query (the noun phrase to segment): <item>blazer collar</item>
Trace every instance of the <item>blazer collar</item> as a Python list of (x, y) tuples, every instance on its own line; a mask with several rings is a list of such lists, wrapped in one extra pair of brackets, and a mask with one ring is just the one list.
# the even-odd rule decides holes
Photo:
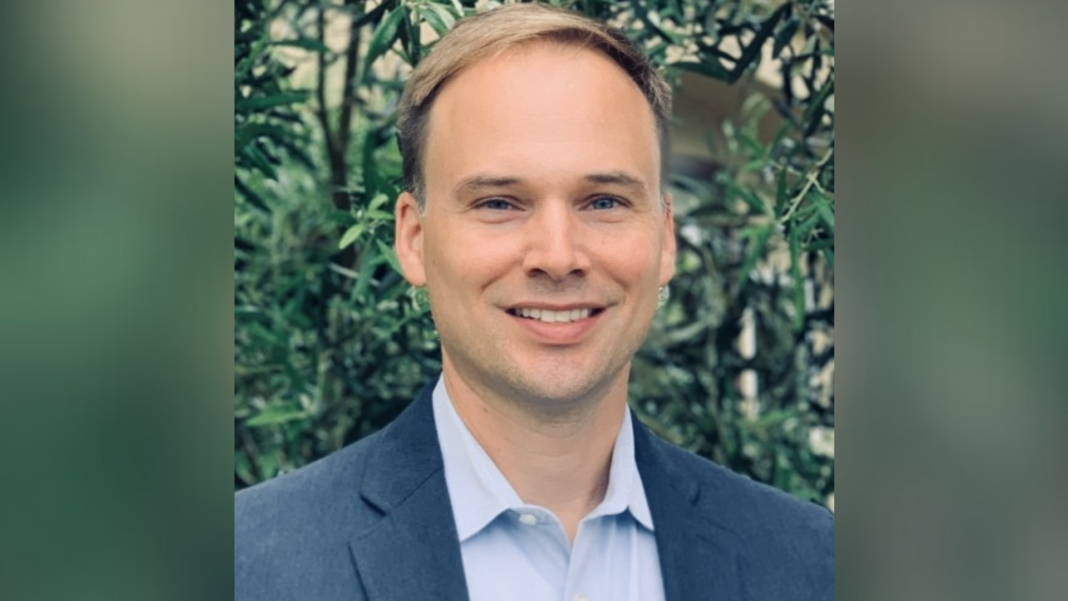
[(380, 520), (350, 540), (350, 549), (361, 581), (369, 601), (424, 601), (428, 599), (468, 599), (460, 548), (442, 467), (442, 460), (433, 418), (430, 385), (423, 389), (414, 402), (384, 431), (369, 455), (361, 489), (361, 497), (382, 515)]
[[(382, 515), (378, 521), (349, 540), (352, 556), (369, 601), (423, 601), (427, 599), (468, 599), (459, 541), (447, 488), (431, 402), (433, 382), (422, 390), (413, 403), (385, 430), (371, 451), (361, 486), (362, 499)], [(713, 502), (699, 506), (702, 490), (695, 477), (668, 454), (678, 453), (634, 418), (635, 457), (653, 519), (666, 601), (746, 598), (741, 579), (742, 562), (737, 535), (715, 522)]]
[(689, 473), (671, 454), (682, 453), (657, 437), (638, 421), (634, 419), (635, 439), (635, 455), (653, 519), (666, 601), (691, 601), (711, 599), (738, 600), (746, 598), (741, 579), (742, 561), (738, 551), (740, 542), (735, 533), (715, 522), (714, 505), (707, 502), (699, 506), (702, 491), (695, 474)]

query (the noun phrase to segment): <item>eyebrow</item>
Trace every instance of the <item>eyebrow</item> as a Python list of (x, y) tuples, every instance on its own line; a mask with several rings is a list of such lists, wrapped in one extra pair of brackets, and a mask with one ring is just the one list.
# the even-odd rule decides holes
[[(456, 187), (457, 192), (470, 194), (474, 194), (488, 189), (503, 188), (517, 185), (523, 183), (520, 178), (512, 176), (497, 176), (480, 174), (463, 179)], [(614, 185), (633, 189), (639, 192), (643, 192), (647, 189), (644, 181), (624, 171), (610, 171), (587, 174), (583, 178), (586, 182), (605, 185)]]
[(474, 194), (486, 189), (499, 188), (511, 186), (518, 184), (522, 181), (518, 178), (509, 176), (495, 176), (480, 174), (466, 178), (459, 183), (456, 188), (457, 192), (464, 193)]
[(624, 171), (612, 171), (610, 172), (587, 174), (584, 179), (591, 183), (610, 185), (615, 185), (634, 189), (640, 192), (644, 192), (646, 188), (644, 181)]

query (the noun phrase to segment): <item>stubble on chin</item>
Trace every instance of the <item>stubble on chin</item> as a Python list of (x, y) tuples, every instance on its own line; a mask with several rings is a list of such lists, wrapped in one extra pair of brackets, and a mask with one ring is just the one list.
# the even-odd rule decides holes
[(538, 365), (520, 365), (517, 361), (509, 362), (503, 360), (507, 355), (502, 352), (496, 356), (502, 360), (483, 381), (493, 382), (492, 388), (484, 392), (490, 397), (487, 401), (507, 404), (514, 410), (521, 412), (542, 423), (574, 422), (590, 415), (607, 399), (620, 389), (625, 398), (626, 383), (629, 373), (629, 360), (621, 365), (579, 366), (574, 359), (562, 354), (560, 358), (539, 359)]

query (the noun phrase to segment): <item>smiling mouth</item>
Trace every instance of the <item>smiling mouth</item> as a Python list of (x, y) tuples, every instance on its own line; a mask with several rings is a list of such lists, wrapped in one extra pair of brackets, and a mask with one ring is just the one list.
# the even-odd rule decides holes
[(603, 309), (592, 308), (576, 309), (560, 311), (556, 311), (544, 309), (528, 308), (516, 308), (507, 310), (511, 315), (522, 318), (535, 320), (547, 323), (568, 323), (577, 321), (588, 318), (603, 311)]

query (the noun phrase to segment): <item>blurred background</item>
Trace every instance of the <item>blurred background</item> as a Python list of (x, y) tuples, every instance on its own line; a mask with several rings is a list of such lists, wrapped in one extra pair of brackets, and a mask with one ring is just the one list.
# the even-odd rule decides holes
[[(664, 437), (734, 469), (806, 499), (834, 507), (834, 11), (830, 2), (638, 0), (629, 2), (571, 1), (553, 2), (620, 27), (661, 66), (675, 88), (671, 180), (680, 253), (669, 302), (661, 311), (634, 365), (629, 400), (641, 419)], [(237, 490), (317, 459), (386, 425), (440, 369), (440, 355), (428, 309), (401, 277), (392, 252), (392, 212), (401, 173), (394, 126), (396, 105), (407, 74), (459, 18), (499, 6), (500, 2), (247, 0), (235, 4), (235, 356), (234, 485)]]

